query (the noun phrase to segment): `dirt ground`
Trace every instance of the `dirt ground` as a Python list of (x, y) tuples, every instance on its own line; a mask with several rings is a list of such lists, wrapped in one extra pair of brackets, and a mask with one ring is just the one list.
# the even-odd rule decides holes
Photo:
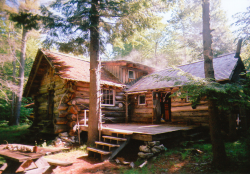
[(59, 174), (91, 174), (101, 174), (120, 173), (119, 170), (120, 166), (115, 164), (108, 161), (106, 161), (102, 162), (96, 159), (90, 158), (88, 158), (87, 154), (86, 154), (68, 153), (70, 154), (65, 154), (48, 156), (47, 158), (70, 162), (73, 162), (73, 165), (65, 167), (61, 167), (59, 166), (53, 169), (51, 170), (53, 171), (48, 171), (48, 173)]

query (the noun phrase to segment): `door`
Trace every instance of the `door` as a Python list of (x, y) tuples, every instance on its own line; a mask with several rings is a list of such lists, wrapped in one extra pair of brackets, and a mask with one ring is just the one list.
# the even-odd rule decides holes
[(166, 94), (165, 94), (163, 102), (164, 104), (164, 117), (165, 121), (169, 121), (170, 123), (171, 119), (171, 98), (169, 97), (171, 94), (172, 93), (168, 93)]

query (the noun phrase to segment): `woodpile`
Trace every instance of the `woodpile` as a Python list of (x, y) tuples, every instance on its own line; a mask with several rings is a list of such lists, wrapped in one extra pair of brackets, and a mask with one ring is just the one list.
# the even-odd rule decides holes
[(145, 142), (145, 145), (141, 145), (139, 148), (140, 152), (138, 152), (138, 154), (139, 158), (146, 159), (148, 159), (154, 156), (156, 156), (161, 152), (166, 150), (165, 146), (162, 144), (160, 144), (160, 141), (153, 141), (151, 142)]

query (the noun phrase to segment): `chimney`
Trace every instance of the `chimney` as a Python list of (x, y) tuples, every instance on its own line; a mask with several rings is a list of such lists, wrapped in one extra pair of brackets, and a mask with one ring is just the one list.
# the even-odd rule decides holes
[(240, 54), (242, 42), (242, 39), (239, 39), (237, 46), (236, 55), (235, 53), (235, 58), (240, 58)]

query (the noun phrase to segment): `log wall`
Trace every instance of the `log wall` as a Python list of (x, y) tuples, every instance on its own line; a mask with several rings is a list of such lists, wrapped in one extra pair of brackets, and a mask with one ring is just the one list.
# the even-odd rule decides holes
[[(125, 84), (130, 82), (136, 79), (140, 78), (140, 77), (148, 74), (148, 72), (140, 70), (140, 69), (133, 68), (125, 66), (117, 65), (111, 65), (113, 66), (108, 65), (104, 65), (103, 67), (110, 72), (116, 77), (123, 83)], [(134, 79), (129, 79), (128, 75), (128, 71), (130, 70), (134, 71)]]
[[(206, 126), (209, 124), (208, 115), (208, 105), (204, 98), (200, 103), (194, 110), (191, 105), (191, 104), (187, 99), (183, 99), (175, 97), (171, 97), (171, 122), (177, 123), (196, 124), (200, 124)], [(128, 105), (129, 114), (128, 112), (130, 122), (136, 122), (151, 123), (155, 120), (154, 115), (153, 96), (153, 92), (155, 91), (147, 91), (149, 92), (141, 93), (146, 95), (146, 105), (139, 105), (138, 103), (139, 93), (133, 94), (129, 94), (128, 98), (129, 100), (129, 107)], [(177, 88), (171, 88), (173, 89), (157, 90), (157, 92), (167, 93), (169, 92), (173, 93), (179, 89)]]
[[(135, 94), (129, 95), (128, 99), (129, 101), (129, 107), (128, 105), (129, 111), (129, 121), (132, 122), (148, 123), (152, 123), (153, 119), (153, 99), (152, 92), (145, 92), (147, 93)], [(139, 105), (138, 101), (139, 97), (139, 95), (145, 95), (146, 104), (144, 105)]]
[[(50, 122), (49, 128), (53, 129), (53, 133), (57, 134), (64, 131), (69, 131), (72, 136), (74, 133), (73, 128), (79, 120), (79, 124), (84, 124), (84, 110), (89, 110), (89, 96), (90, 98), (89, 90), (90, 84), (86, 82), (82, 82), (68, 81), (62, 79), (58, 76), (53, 74), (55, 73), (51, 67), (41, 80), (41, 84), (38, 95), (35, 97), (35, 102), (37, 105), (37, 111), (36, 118), (37, 125), (43, 125), (45, 121)], [(114, 106), (102, 106), (102, 113), (105, 117), (105, 121), (111, 123), (125, 122), (125, 97), (124, 93), (121, 88), (117, 88), (113, 87), (116, 92), (115, 98), (115, 102)], [(48, 117), (49, 94), (49, 90), (54, 90), (53, 103), (53, 112), (52, 117)], [(87, 120), (88, 118), (89, 112), (85, 112), (87, 113)]]

